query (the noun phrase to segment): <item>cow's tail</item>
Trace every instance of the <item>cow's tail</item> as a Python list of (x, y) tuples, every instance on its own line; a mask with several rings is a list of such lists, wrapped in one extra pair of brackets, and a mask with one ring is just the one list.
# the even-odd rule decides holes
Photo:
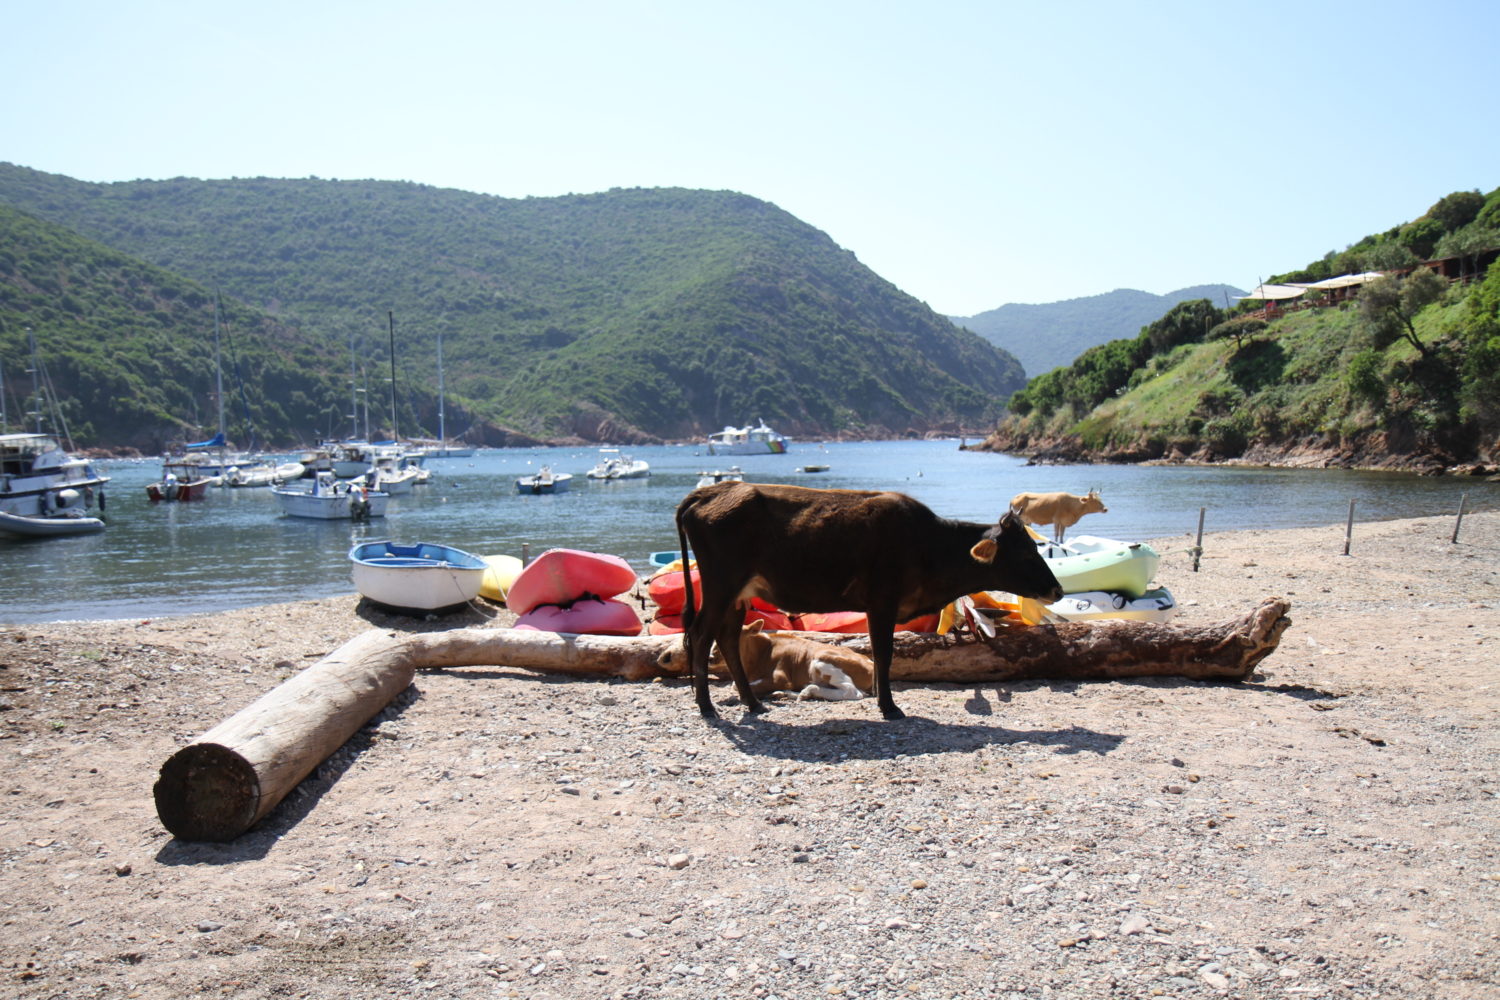
[(678, 505), (675, 517), (684, 578), (685, 603), (682, 614), (683, 630), (683, 646), (685, 654), (691, 657), (691, 651), (689, 635), (695, 614), (696, 599), (692, 579), (690, 554), (683, 525), (684, 514), (693, 504), (692, 498), (688, 498)]

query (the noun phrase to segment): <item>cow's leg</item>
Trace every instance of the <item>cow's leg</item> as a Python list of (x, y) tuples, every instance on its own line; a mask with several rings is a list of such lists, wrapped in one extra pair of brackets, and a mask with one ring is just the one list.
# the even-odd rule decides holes
[(708, 663), (714, 638), (719, 631), (724, 615), (722, 608), (725, 601), (713, 593), (705, 592), (701, 610), (688, 609), (684, 617), (691, 614), (691, 619), (686, 628), (686, 640), (696, 700), (702, 717), (707, 720), (717, 719), (718, 715), (712, 703), (708, 681)]
[(730, 608), (718, 630), (717, 635), (720, 653), (723, 658), (746, 710), (757, 714), (766, 711), (765, 707), (751, 687), (740, 657), (739, 640), (745, 610), (737, 604)]
[(893, 656), (895, 619), (894, 613), (869, 611), (867, 615), (870, 643), (874, 665), (874, 688), (879, 707), (884, 718), (888, 720), (897, 720), (906, 716), (895, 704), (890, 687), (890, 669)]

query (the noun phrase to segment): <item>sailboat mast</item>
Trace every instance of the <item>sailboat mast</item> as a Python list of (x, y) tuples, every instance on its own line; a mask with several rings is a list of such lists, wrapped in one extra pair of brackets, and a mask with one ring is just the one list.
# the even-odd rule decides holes
[(351, 422), (350, 441), (357, 440), (359, 436), (359, 391), (357, 357), (355, 349), (355, 336), (352, 328), (349, 335), (349, 341), (351, 361), (351, 411), (350, 416)]
[(27, 331), (32, 361), (31, 368), (35, 421), (35, 433), (42, 434), (42, 421), (43, 411), (40, 384), (40, 368), (34, 331), (28, 326)]
[(441, 330), (439, 330), (437, 341), (437, 356), (439, 399), (438, 407), (439, 429), (439, 437), (440, 447), (446, 448), (445, 419), (445, 392), (443, 358), (442, 348), (443, 340)]
[(216, 389), (218, 432), (222, 439), (227, 433), (224, 404), (221, 354), (220, 341), (220, 299), (216, 290), (214, 321), (215, 320), (214, 334), (216, 381)]
[(394, 322), (393, 311), (388, 311), (389, 329), (389, 341), (391, 396), (392, 436), (393, 441), (399, 442), (399, 434), (397, 428), (396, 395), (396, 374), (395, 355)]
[(6, 404), (6, 396), (5, 383), (3, 369), (3, 362), (0, 362), (0, 434), (9, 434), (8, 421), (8, 414)]

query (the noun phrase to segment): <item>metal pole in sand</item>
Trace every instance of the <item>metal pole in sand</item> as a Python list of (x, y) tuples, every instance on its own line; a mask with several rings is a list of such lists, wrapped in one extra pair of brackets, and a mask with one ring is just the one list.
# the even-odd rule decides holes
[(1461, 495), (1461, 501), (1452, 535), (1450, 541), (1453, 544), (1457, 544), (1460, 527), (1464, 516), (1467, 497), (1466, 492)]
[(1352, 536), (1352, 526), (1354, 521), (1355, 501), (1352, 497), (1349, 502), (1348, 515), (1346, 525), (1346, 532), (1343, 550), (1343, 555), (1348, 556), (1350, 553), (1350, 548)]

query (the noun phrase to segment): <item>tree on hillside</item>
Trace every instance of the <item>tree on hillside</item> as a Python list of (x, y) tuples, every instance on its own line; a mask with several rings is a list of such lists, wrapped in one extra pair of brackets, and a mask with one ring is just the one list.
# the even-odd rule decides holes
[(1360, 295), (1360, 313), (1368, 326), (1378, 349), (1383, 349), (1399, 339), (1405, 339), (1425, 357), (1430, 353), (1430, 348), (1421, 341), (1414, 325), (1414, 318), (1421, 309), (1437, 300), (1447, 288), (1446, 282), (1431, 269), (1420, 267), (1405, 276), (1386, 275), (1365, 285)]
[(1453, 232), (1467, 225), (1474, 220), (1485, 206), (1485, 198), (1478, 190), (1454, 192), (1441, 199), (1428, 210), (1425, 217), (1435, 220), (1442, 225), (1444, 232)]

